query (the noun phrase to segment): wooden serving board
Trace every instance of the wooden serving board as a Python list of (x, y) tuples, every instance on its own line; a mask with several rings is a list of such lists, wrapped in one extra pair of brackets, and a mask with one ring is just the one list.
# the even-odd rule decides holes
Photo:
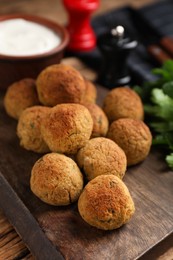
[[(124, 180), (128, 187), (134, 200), (136, 208), (135, 214), (129, 223), (118, 229), (113, 231), (102, 231), (90, 226), (82, 220), (78, 212), (76, 203), (66, 207), (55, 207), (47, 205), (34, 196), (30, 190), (29, 184), (31, 169), (34, 163), (41, 155), (31, 152), (25, 150), (19, 146), (19, 141), (16, 135), (16, 121), (7, 116), (3, 107), (3, 94), (1, 94), (0, 101), (0, 206), (3, 210), (8, 218), (33, 254), (38, 259), (60, 259), (109, 260), (120, 260), (137, 259), (146, 254), (149, 250), (157, 245), (167, 237), (173, 234), (173, 172), (169, 171), (164, 161), (163, 155), (156, 151), (152, 151), (146, 160), (142, 163), (136, 166), (129, 168), (125, 176)], [(107, 92), (104, 88), (98, 87), (99, 103), (101, 104), (103, 99)], [(88, 69), (84, 68), (81, 71), (86, 77)], [(66, 61), (71, 64), (71, 59)], [(92, 72), (89, 76), (93, 77)]]

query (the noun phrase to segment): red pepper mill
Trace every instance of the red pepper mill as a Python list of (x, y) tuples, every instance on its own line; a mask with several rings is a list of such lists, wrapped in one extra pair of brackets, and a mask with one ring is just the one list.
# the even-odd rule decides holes
[(64, 5), (69, 15), (69, 19), (67, 27), (70, 37), (70, 41), (68, 46), (68, 50), (73, 51), (89, 51), (95, 48), (96, 44), (96, 37), (94, 32), (90, 24), (90, 19), (91, 13), (95, 11), (98, 8), (99, 4), (99, 0), (63, 0)]

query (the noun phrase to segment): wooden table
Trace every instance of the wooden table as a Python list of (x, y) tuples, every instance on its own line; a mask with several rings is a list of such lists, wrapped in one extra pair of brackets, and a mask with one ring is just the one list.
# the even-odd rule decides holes
[[(0, 5), (0, 14), (9, 13), (17, 13), (22, 12), (35, 14), (40, 15), (58, 22), (64, 25), (67, 20), (67, 16), (62, 5), (61, 1), (55, 0), (49, 0), (51, 1), (43, 0), (12, 0), (14, 1), (6, 0), (1, 0)], [(0, 212), (0, 259), (4, 260), (9, 259), (33, 259), (33, 258), (29, 251), (23, 243), (20, 237), (19, 237), (2, 212)], [(127, 4), (131, 4), (136, 6), (140, 6), (151, 2), (150, 0), (133, 0), (129, 1), (121, 0), (113, 0), (105, 1), (107, 0), (102, 0), (99, 9), (96, 13), (100, 13), (107, 10)], [(169, 260), (173, 259), (173, 248), (170, 244), (168, 245), (166, 241), (163, 245), (162, 255), (157, 259), (164, 260)], [(68, 61), (73, 63), (71, 64), (78, 66), (81, 70), (81, 64), (73, 64), (74, 60)], [(95, 76), (91, 72), (89, 78), (91, 79)], [(86, 69), (82, 68), (84, 70)]]

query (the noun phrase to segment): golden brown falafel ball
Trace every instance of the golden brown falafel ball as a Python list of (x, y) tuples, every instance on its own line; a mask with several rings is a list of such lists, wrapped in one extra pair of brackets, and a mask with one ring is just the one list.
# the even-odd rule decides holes
[(28, 107), (29, 107), (40, 104), (38, 98), (34, 79), (26, 78), (14, 83), (8, 87), (7, 91), (5, 95), (4, 102), (4, 106), (6, 111), (8, 115), (16, 119), (18, 119), (22, 112), (22, 111)]
[(39, 153), (44, 153), (50, 151), (47, 145), (44, 141), (41, 135), (40, 124), (44, 117), (46, 117), (50, 109), (49, 107), (39, 106), (35, 106), (28, 108), (23, 111), (19, 119), (17, 127), (17, 134), (20, 140), (20, 145), (26, 149), (29, 150)]
[(99, 137), (91, 139), (90, 139), (86, 145), (82, 148), (81, 148), (77, 154), (77, 162), (80, 168), (82, 168), (84, 171), (88, 180), (90, 180), (94, 178), (99, 175), (103, 175), (112, 174), (117, 176), (122, 179), (124, 175), (126, 170), (127, 164), (126, 156), (123, 150), (114, 142), (113, 141), (103, 137)]
[(30, 183), (31, 189), (33, 193), (43, 201), (49, 204), (57, 206), (67, 205), (77, 200), (83, 188), (83, 177), (76, 163), (70, 158), (64, 155), (55, 153), (50, 153), (45, 155), (35, 163), (32, 169)]
[(42, 123), (41, 128), (42, 135), (44, 139), (51, 151), (56, 152), (70, 154), (75, 154), (79, 149), (85, 145), (90, 138), (92, 132), (93, 126), (93, 121), (91, 116), (87, 108), (79, 104), (59, 104), (51, 109), (48, 117), (45, 118)]
[(84, 80), (82, 76), (77, 70), (70, 66), (62, 64), (56, 64), (48, 67), (41, 72), (38, 76), (36, 82), (37, 90), (40, 102), (45, 105), (50, 106), (54, 106), (61, 103), (81, 103), (83, 100), (85, 93), (86, 88)]
[(95, 85), (90, 81), (86, 79), (84, 79), (85, 81), (86, 89), (84, 99), (84, 103), (95, 103), (96, 101), (97, 95), (97, 91)]
[(118, 228), (129, 221), (135, 211), (134, 203), (127, 187), (119, 178), (113, 175), (102, 175), (97, 177), (88, 183), (85, 187), (82, 193), (79, 198), (78, 203), (78, 209), (81, 216), (87, 223), (91, 225), (100, 229), (107, 230), (112, 230)]
[(141, 100), (138, 94), (134, 91), (128, 87), (119, 87), (110, 91), (107, 95), (104, 101), (103, 108), (110, 122), (111, 122), (120, 118), (131, 118), (136, 119), (143, 120), (144, 114), (143, 105)]
[(152, 142), (152, 136), (150, 131), (148, 127), (143, 121), (127, 118), (123, 118), (115, 121), (111, 124), (108, 133), (107, 137), (111, 139), (117, 143), (124, 151), (127, 157), (127, 165), (134, 165), (144, 160), (147, 156), (150, 150), (150, 149)]
[(109, 124), (108, 118), (107, 117), (103, 110), (97, 105), (95, 104), (87, 103), (89, 104), (84, 104), (84, 105), (89, 111), (92, 117), (93, 121), (93, 127), (92, 136), (90, 137), (94, 138), (92, 137), (106, 136), (108, 130)]

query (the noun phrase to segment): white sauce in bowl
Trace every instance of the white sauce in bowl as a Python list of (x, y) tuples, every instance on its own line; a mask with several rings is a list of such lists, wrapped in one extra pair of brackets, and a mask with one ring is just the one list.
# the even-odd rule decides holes
[(38, 54), (42, 54), (49, 51), (58, 46), (61, 42), (61, 38), (52, 30), (46, 27), (39, 24), (22, 19), (9, 19), (11, 20), (0, 21), (0, 54), (4, 55), (17, 56), (29, 56)]

